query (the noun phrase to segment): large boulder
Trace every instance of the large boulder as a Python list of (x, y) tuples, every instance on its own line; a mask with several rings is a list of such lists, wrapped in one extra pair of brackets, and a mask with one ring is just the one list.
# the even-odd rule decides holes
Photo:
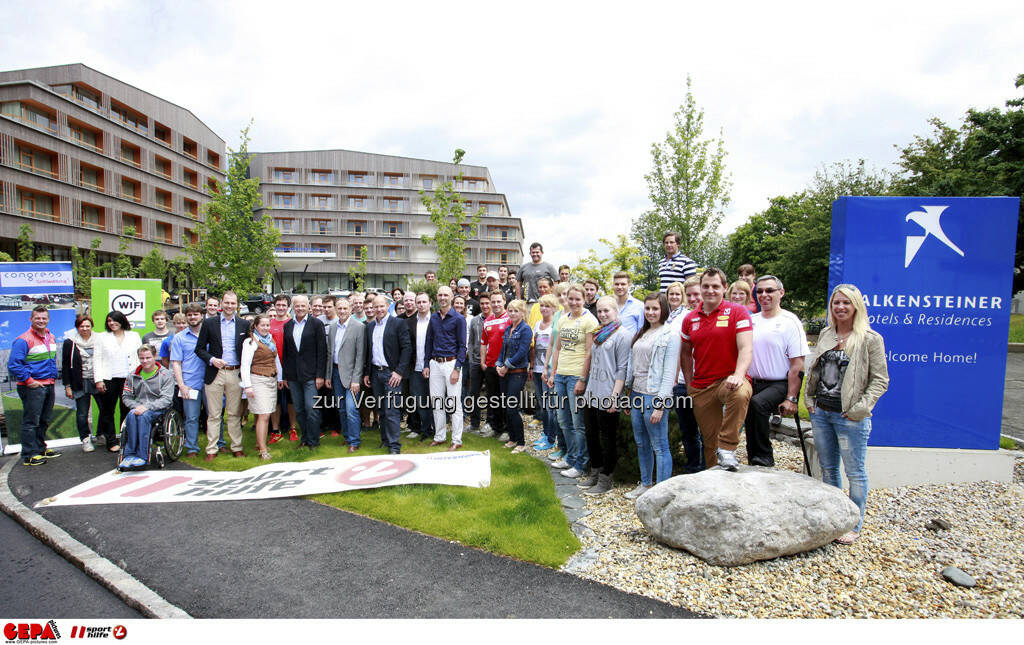
[(733, 566), (808, 551), (824, 545), (854, 528), (859, 521), (859, 509), (841, 490), (801, 474), (758, 467), (741, 466), (737, 473), (715, 468), (695, 474), (676, 476), (656, 485), (638, 499), (636, 505), (637, 515), (646, 528), (659, 542), (685, 550), (714, 565)]

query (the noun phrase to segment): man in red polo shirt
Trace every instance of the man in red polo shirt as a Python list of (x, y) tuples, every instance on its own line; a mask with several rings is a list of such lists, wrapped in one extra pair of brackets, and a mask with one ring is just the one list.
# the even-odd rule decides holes
[(752, 326), (750, 314), (745, 307), (722, 301), (728, 281), (723, 271), (711, 267), (701, 275), (702, 307), (688, 314), (682, 323), (680, 359), (688, 390), (703, 440), (706, 468), (718, 464), (734, 472), (738, 466), (735, 451), (752, 392), (751, 386), (745, 375), (752, 361)]

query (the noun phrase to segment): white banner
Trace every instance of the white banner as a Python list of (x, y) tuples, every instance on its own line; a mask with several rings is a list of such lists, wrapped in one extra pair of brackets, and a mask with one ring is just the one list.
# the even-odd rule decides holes
[(287, 497), (408, 484), (440, 484), (483, 488), (490, 485), (489, 452), (461, 452), (353, 457), (264, 465), (240, 472), (219, 472), (188, 470), (156, 470), (127, 473), (109, 472), (37, 503), (35, 507), (77, 505), (241, 500)]

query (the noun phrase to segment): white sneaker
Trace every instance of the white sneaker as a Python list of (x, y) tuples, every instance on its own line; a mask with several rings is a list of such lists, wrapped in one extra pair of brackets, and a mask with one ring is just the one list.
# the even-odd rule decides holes
[(503, 433), (498, 437), (498, 441), (504, 443), (509, 441), (510, 437), (508, 433), (506, 432), (507, 433)]
[(417, 439), (421, 436), (416, 432), (411, 432), (405, 437), (408, 439)]
[(719, 465), (724, 469), (734, 472), (736, 471), (739, 464), (735, 456), (735, 452), (730, 450), (718, 449), (717, 453)]
[(560, 459), (549, 465), (553, 468), (558, 469), (565, 469), (569, 468), (569, 464), (563, 459)]
[(482, 426), (482, 431), (485, 432), (492, 432), (493, 434), (493, 429), (488, 422), (484, 422)]
[(629, 492), (624, 495), (625, 498), (630, 499), (636, 499), (642, 495), (651, 488), (640, 484), (636, 488)]
[(92, 442), (91, 437), (87, 437), (82, 440), (82, 444), (83, 452), (93, 452), (95, 448), (94, 447)]
[(584, 474), (573, 467), (562, 471), (560, 474), (565, 477), (572, 478), (576, 478)]

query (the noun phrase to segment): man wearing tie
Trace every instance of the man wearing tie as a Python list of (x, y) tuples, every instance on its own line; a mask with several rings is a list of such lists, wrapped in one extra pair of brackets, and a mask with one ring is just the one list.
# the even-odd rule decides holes
[(365, 363), (363, 382), (365, 387), (371, 387), (377, 402), (378, 417), (381, 424), (382, 436), (389, 449), (389, 454), (400, 454), (401, 387), (403, 379), (407, 377), (411, 366), (412, 346), (406, 324), (388, 315), (388, 305), (384, 296), (377, 296), (373, 302), (373, 312), (375, 319), (367, 324), (366, 332)]

